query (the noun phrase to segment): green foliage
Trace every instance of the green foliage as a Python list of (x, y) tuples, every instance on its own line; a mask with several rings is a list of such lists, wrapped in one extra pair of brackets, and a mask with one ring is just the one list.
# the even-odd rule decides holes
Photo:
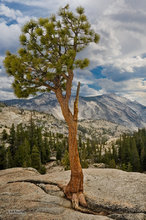
[[(15, 167), (28, 167), (35, 166), (38, 170), (39, 171), (43, 173), (45, 172), (45, 168), (43, 168), (42, 163), (44, 164), (50, 160), (50, 148), (48, 138), (46, 134), (42, 135), (42, 129), (36, 126), (32, 120), (30, 120), (30, 125), (28, 126), (24, 126), (21, 124), (17, 125), (16, 129), (13, 124), (10, 130), (10, 135), (8, 135), (7, 139), (9, 143), (9, 147), (6, 150), (6, 155), (2, 154), (4, 158), (2, 158), (2, 160), (6, 159), (7, 163), (6, 164), (6, 168)], [(40, 165), (36, 166), (32, 157), (35, 158), (35, 157), (31, 155), (35, 154), (33, 149), (36, 144), (38, 151), (36, 154), (38, 153), (40, 159)], [(1, 169), (3, 168), (2, 166)]]
[(24, 145), (23, 146), (24, 150), (23, 154), (24, 152), (24, 158), (22, 166), (25, 167), (31, 167), (31, 158), (30, 143), (29, 142), (25, 137), (24, 141)]
[(114, 159), (113, 159), (109, 161), (109, 167), (112, 168), (116, 168), (116, 164)]
[(10, 133), (8, 141), (10, 145), (10, 149), (12, 160), (12, 161), (13, 166), (16, 164), (13, 164), (14, 163), (14, 159), (16, 151), (16, 147), (15, 143), (16, 139), (15, 130), (14, 124), (12, 124), (12, 126), (10, 130)]
[(2, 139), (3, 141), (7, 140), (8, 136), (8, 135), (5, 129), (4, 129), (2, 133)]
[[(4, 140), (2, 146), (0, 146), (0, 169), (2, 169), (19, 166), (24, 167), (28, 167), (32, 166), (37, 169), (43, 174), (45, 171), (45, 167), (41, 164), (45, 164), (50, 161), (50, 156), (56, 155), (57, 162), (62, 164), (66, 170), (70, 169), (68, 149), (68, 139), (62, 134), (55, 134), (51, 132), (48, 133), (43, 131), (42, 128), (35, 125), (31, 118), (29, 126), (25, 126), (21, 124), (17, 125), (16, 129), (13, 124), (10, 130), (10, 134), (7, 136), (7, 140)], [(146, 129), (140, 129), (132, 135), (126, 134), (122, 135), (117, 141), (116, 143), (112, 145), (109, 149), (105, 148), (103, 144), (99, 140), (86, 138), (79, 135), (78, 141), (78, 145), (79, 153), (81, 164), (83, 168), (87, 168), (90, 163), (105, 163), (107, 167), (116, 168), (131, 172), (135, 171), (142, 172), (146, 171)], [(7, 141), (10, 143), (8, 149), (3, 146)]]
[(88, 168), (89, 166), (88, 161), (86, 160), (81, 160), (81, 164), (82, 168)]
[(5, 147), (0, 145), (0, 170), (3, 169), (7, 168), (6, 167), (6, 151)]
[(70, 168), (69, 154), (67, 150), (66, 149), (64, 156), (61, 161), (61, 164), (64, 166), (65, 170), (69, 170)]
[(9, 168), (14, 167), (13, 162), (11, 151), (10, 150), (10, 146), (7, 151), (7, 160), (8, 160), (7, 164), (7, 168)]
[(57, 160), (61, 160), (62, 156), (62, 150), (60, 146), (57, 146), (56, 157)]
[(38, 148), (34, 145), (32, 149), (31, 160), (31, 166), (36, 169), (39, 170), (40, 170), (41, 166), (41, 161), (40, 154)]
[(30, 149), (30, 145), (27, 139), (25, 138), (23, 143), (21, 144), (23, 145), (19, 145), (21, 143), (18, 143), (18, 146), (15, 154), (15, 157), (14, 162), (15, 160), (15, 166), (20, 167), (18, 166), (23, 167), (30, 167), (31, 165), (31, 158)]
[(130, 162), (128, 162), (127, 169), (128, 172), (131, 172), (133, 170), (132, 166)]
[(119, 149), (118, 156), (119, 164), (121, 168), (126, 170), (129, 171), (145, 171), (146, 169), (146, 129), (139, 129), (137, 133), (136, 131), (132, 136), (124, 134), (117, 142), (116, 144), (117, 144)]
[(18, 55), (12, 54), (8, 51), (4, 60), (4, 65), (9, 76), (13, 76), (14, 78), (13, 86), (15, 94), (19, 97), (27, 97), (31, 94), (34, 95), (38, 92), (41, 92), (53, 90), (57, 86), (61, 87), (64, 91), (66, 88), (66, 82), (68, 75), (69, 71), (74, 69), (79, 68), (83, 69), (89, 65), (89, 60), (86, 58), (82, 60), (77, 58), (77, 53), (81, 51), (86, 47), (92, 42), (98, 43), (99, 39), (99, 35), (92, 30), (87, 18), (82, 7), (78, 7), (75, 14), (69, 10), (69, 5), (66, 5), (64, 8), (60, 9), (57, 17), (53, 15), (49, 18), (41, 18), (37, 21), (31, 20), (25, 24), (22, 29), (22, 33), (20, 36), (20, 43), (22, 46), (18, 51)]
[(46, 174), (46, 167), (42, 165), (40, 168), (39, 172), (42, 174)]

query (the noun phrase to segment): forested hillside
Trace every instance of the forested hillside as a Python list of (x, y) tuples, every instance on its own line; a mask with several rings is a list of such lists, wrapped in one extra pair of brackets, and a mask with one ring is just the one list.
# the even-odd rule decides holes
[[(43, 127), (40, 127), (31, 120), (29, 125), (18, 124), (15, 128), (14, 124), (12, 124), (9, 135), (4, 128), (1, 138), (0, 151), (0, 169), (15, 167), (33, 167), (37, 169), (42, 174), (46, 172), (45, 165), (47, 163), (50, 161), (50, 157), (56, 157), (57, 163), (63, 165), (65, 169), (69, 169), (68, 142), (67, 136), (62, 134), (44, 131)], [(91, 138), (93, 139), (86, 138), (80, 135), (78, 137), (78, 145), (81, 162), (83, 168), (86, 168), (90, 165), (94, 163), (104, 163), (106, 167), (117, 168), (122, 169), (128, 171), (139, 171), (141, 172), (146, 171), (146, 129), (140, 129), (132, 135), (128, 134), (121, 135), (119, 139), (108, 148), (106, 144), (103, 139)]]

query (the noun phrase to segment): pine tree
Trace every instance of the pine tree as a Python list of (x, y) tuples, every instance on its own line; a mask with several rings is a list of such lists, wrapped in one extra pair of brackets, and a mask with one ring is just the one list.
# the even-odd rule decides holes
[(15, 142), (16, 142), (15, 127), (13, 123), (12, 126), (10, 130), (9, 140), (10, 148), (11, 155), (12, 159), (11, 164), (12, 162), (11, 166), (15, 166), (14, 159), (16, 151), (16, 146)]
[(11, 152), (10, 147), (7, 149), (7, 166), (8, 168), (12, 168), (14, 165), (14, 160), (13, 160)]
[(39, 171), (41, 167), (41, 162), (40, 153), (37, 147), (34, 145), (32, 149), (31, 158), (31, 166)]
[(141, 166), (143, 171), (146, 171), (146, 145), (145, 147), (143, 146), (141, 150), (140, 161), (141, 159)]
[(35, 126), (34, 122), (32, 118), (32, 111), (31, 114), (29, 125), (27, 130), (27, 134), (30, 145), (30, 150), (32, 151), (33, 146), (36, 145), (36, 139), (35, 141), (36, 134), (35, 136), (36, 131), (35, 130)]
[(109, 161), (109, 167), (112, 168), (116, 168), (116, 164), (114, 159), (113, 159)]
[[(74, 76), (74, 69), (77, 68), (83, 69), (89, 65), (89, 60), (86, 58), (82, 60), (77, 58), (77, 53), (81, 51), (92, 42), (98, 43), (99, 39), (99, 35), (92, 30), (82, 7), (78, 7), (75, 14), (69, 10), (69, 5), (66, 5), (65, 7), (59, 10), (59, 17), (53, 16), (50, 18), (41, 18), (37, 21), (32, 20), (23, 26), (23, 32), (20, 37), (20, 41), (22, 46), (18, 51), (18, 55), (11, 54), (8, 50), (4, 63), (7, 73), (14, 78), (13, 86), (15, 94), (19, 97), (27, 97), (31, 94), (34, 95), (38, 92), (48, 92), (53, 91), (56, 95), (57, 99), (59, 103), (65, 120), (69, 129), (69, 153), (71, 172), (71, 178), (64, 191), (68, 198), (77, 197), (77, 200), (83, 205), (87, 205), (83, 193), (83, 174), (79, 158), (77, 143), (77, 132), (78, 110), (80, 83), (78, 85), (74, 105), (73, 114), (70, 109), (69, 104), (71, 93), (72, 84)], [(82, 195), (79, 199), (79, 194)]]
[(5, 147), (0, 145), (0, 170), (7, 168), (6, 167), (6, 151)]
[(56, 160), (60, 160), (61, 162), (62, 154), (62, 144), (59, 143), (57, 146), (56, 156)]
[(45, 153), (45, 162), (49, 162), (50, 158), (50, 148), (48, 140), (46, 136), (45, 136), (43, 144), (44, 145)]
[(70, 168), (69, 154), (67, 150), (66, 149), (64, 156), (61, 161), (62, 165), (64, 166), (65, 170), (69, 170)]
[(131, 140), (131, 161), (130, 161), (133, 168), (133, 171), (140, 171), (140, 160), (136, 145), (135, 139), (133, 137)]
[(89, 138), (87, 138), (86, 145), (87, 156), (89, 160), (91, 158), (92, 150), (92, 148)]
[(94, 156), (94, 161), (95, 163), (99, 163), (102, 162), (102, 148), (103, 148), (102, 144), (98, 145), (97, 144), (96, 151), (96, 152)]
[(30, 146), (29, 142), (25, 137), (24, 144), (24, 156), (23, 167), (30, 167), (31, 165), (31, 159)]
[(24, 130), (22, 124), (23, 123), (21, 123), (17, 125), (15, 135), (15, 145), (17, 149), (18, 147), (18, 146), (22, 145), (24, 143), (25, 133), (24, 135)]
[(3, 141), (7, 140), (8, 136), (8, 135), (5, 129), (3, 129), (2, 134), (2, 139)]
[(132, 172), (133, 169), (131, 164), (132, 163), (128, 162), (127, 169), (128, 172)]
[(17, 149), (14, 157), (14, 163), (15, 165), (13, 166), (19, 167), (23, 167), (24, 159), (24, 145), (20, 145)]

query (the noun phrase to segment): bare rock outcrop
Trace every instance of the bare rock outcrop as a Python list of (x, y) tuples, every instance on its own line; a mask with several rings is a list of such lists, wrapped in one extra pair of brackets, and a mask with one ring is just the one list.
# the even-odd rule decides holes
[(146, 220), (146, 175), (138, 173), (128, 173), (123, 171), (112, 169), (98, 169), (94, 168), (84, 169), (85, 183), (85, 192), (90, 212), (87, 214), (72, 209), (70, 201), (65, 198), (64, 195), (58, 186), (58, 184), (65, 184), (69, 181), (70, 171), (62, 171), (49, 173), (45, 175), (40, 175), (35, 169), (29, 168), (14, 168), (0, 171), (0, 219), (21, 219), (28, 220), (26, 219), (59, 220), (78, 219), (83, 220), (88, 219), (95, 220), (109, 220), (113, 219), (122, 220)]

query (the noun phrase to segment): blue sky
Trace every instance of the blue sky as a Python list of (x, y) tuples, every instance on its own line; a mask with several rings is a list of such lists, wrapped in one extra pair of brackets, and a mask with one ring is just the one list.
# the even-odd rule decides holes
[(74, 11), (77, 6), (84, 6), (86, 14), (95, 31), (100, 34), (101, 39), (98, 45), (92, 44), (78, 55), (82, 58), (86, 57), (90, 59), (90, 66), (84, 70), (76, 70), (73, 85), (73, 94), (74, 92), (78, 81), (81, 81), (81, 89), (80, 94), (83, 96), (93, 96), (110, 93), (114, 93), (139, 102), (146, 106), (146, 0), (60, 0), (4, 0), (0, 0), (0, 100), (16, 98), (15, 97), (11, 88), (12, 78), (8, 78), (2, 63), (5, 55), (5, 51), (9, 50), (14, 54), (20, 46), (19, 43), (19, 37), (23, 25), (32, 18), (36, 19), (39, 17), (48, 17), (53, 13), (57, 13), (59, 7), (63, 7), (68, 3), (70, 4), (70, 8)]

